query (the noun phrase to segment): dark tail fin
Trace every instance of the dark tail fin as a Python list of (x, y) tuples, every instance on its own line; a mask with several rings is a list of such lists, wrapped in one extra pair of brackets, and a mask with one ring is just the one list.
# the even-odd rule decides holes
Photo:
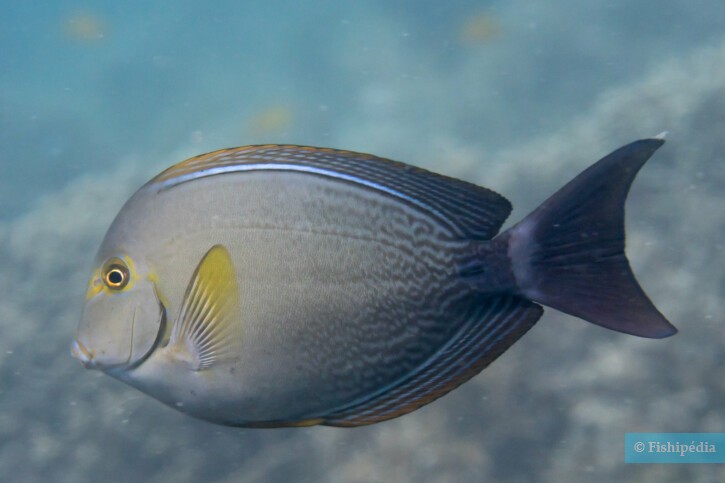
[(607, 328), (626, 333), (649, 338), (663, 338), (678, 332), (654, 306), (636, 281), (624, 252), (624, 205), (631, 184), (640, 168), (664, 142), (663, 135), (655, 138), (637, 141), (618, 149), (594, 164), (571, 181), (515, 226), (500, 236), (509, 238), (509, 253), (519, 292), (532, 300)]

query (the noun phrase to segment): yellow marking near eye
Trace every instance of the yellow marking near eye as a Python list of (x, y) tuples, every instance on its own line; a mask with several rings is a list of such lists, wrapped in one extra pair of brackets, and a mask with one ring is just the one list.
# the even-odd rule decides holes
[(104, 271), (104, 281), (107, 287), (116, 291), (124, 288), (127, 284), (130, 278), (130, 274), (126, 265), (123, 265), (114, 261)]
[(104, 289), (104, 285), (101, 279), (100, 274), (100, 270), (96, 270), (93, 274), (89, 282), (85, 297), (87, 301), (94, 297)]
[[(109, 257), (99, 268), (94, 271), (89, 282), (87, 291), (85, 296), (86, 300), (90, 300), (100, 293), (110, 294), (124, 292), (130, 289), (139, 278), (134, 262), (128, 256), (121, 256), (117, 257)], [(108, 276), (108, 269), (116, 264), (123, 265), (127, 271), (126, 277), (129, 279), (120, 287), (110, 287), (104, 279)]]
[(137, 281), (139, 277), (135, 264), (131, 258), (127, 256), (120, 257), (128, 268), (129, 274), (129, 280), (127, 284), (124, 288), (124, 291), (128, 289)]

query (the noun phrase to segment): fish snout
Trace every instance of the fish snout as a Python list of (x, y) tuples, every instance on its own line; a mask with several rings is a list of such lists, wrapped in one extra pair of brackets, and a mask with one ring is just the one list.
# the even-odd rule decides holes
[(80, 361), (84, 368), (95, 368), (95, 363), (93, 359), (93, 352), (87, 349), (83, 343), (76, 338), (73, 342), (71, 349), (71, 355)]

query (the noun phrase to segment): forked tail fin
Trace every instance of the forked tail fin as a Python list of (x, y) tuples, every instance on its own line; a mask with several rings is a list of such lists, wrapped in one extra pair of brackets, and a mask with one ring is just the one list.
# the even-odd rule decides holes
[(664, 135), (653, 138), (636, 141), (613, 152), (587, 169), (571, 181), (515, 226), (500, 236), (509, 238), (508, 252), (519, 292), (527, 298), (609, 329), (643, 337), (662, 338), (678, 332), (653, 305), (635, 279), (625, 254), (624, 205), (631, 184), (640, 168), (664, 142)]

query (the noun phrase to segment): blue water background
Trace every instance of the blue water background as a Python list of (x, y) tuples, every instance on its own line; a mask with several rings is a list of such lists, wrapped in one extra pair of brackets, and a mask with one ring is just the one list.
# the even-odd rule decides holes
[[(719, 0), (600, 1), (292, 1), (24, 2), (0, 1), (0, 481), (562, 481), (563, 476), (575, 481), (715, 481), (720, 473), (711, 467), (625, 466), (622, 449), (624, 432), (725, 431), (722, 321), (723, 280), (722, 209), (725, 90), (724, 68), (725, 4)], [(194, 421), (105, 376), (85, 371), (67, 354), (80, 311), (93, 252), (116, 211), (138, 185), (168, 165), (188, 156), (224, 147), (273, 142), (318, 145), (370, 152), (474, 181), (505, 194), (516, 205), (516, 220), (574, 173), (618, 145), (664, 130), (672, 131), (661, 162), (638, 178), (629, 209), (634, 268), (655, 302), (683, 332), (668, 341), (650, 342), (611, 333), (550, 311), (533, 332), (471, 383), (424, 409), (399, 420), (363, 429), (236, 430)]]

